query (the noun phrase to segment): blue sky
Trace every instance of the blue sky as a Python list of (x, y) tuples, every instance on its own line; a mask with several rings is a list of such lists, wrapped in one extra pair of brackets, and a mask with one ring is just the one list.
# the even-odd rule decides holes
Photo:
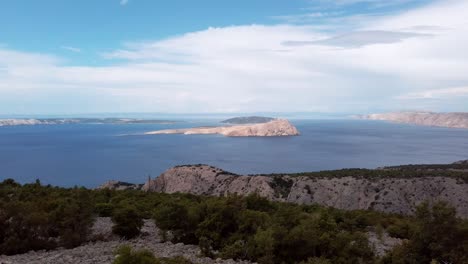
[(361, 113), (406, 110), (468, 111), (467, 51), (468, 39), (467, 1), (459, 0), (432, 1), (428, 0), (342, 0), (332, 1), (318, 0), (182, 1), (118, 0), (46, 1), (7, 0), (0, 3), (0, 114), (63, 114), (113, 112), (168, 112), (175, 113), (198, 112), (331, 112)]

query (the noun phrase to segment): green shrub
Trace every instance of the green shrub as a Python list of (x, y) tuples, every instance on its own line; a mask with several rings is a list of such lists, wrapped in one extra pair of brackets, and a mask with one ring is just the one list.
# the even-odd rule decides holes
[(193, 263), (184, 258), (179, 256), (171, 258), (156, 258), (151, 251), (143, 249), (141, 250), (133, 250), (129, 245), (125, 245), (118, 248), (115, 252), (116, 256), (112, 264), (191, 264)]
[(139, 235), (141, 228), (143, 225), (143, 220), (137, 210), (133, 206), (125, 205), (116, 209), (112, 216), (112, 220), (114, 224), (112, 228), (112, 232), (126, 239), (130, 239), (135, 237)]
[(114, 208), (113, 208), (112, 204), (108, 203), (97, 203), (95, 207), (95, 210), (98, 215), (98, 216), (103, 217), (111, 217)]

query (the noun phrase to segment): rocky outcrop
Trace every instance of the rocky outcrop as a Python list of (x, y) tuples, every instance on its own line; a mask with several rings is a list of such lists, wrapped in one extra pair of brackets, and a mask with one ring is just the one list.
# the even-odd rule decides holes
[[(335, 176), (333, 171), (329, 172), (325, 176), (300, 174), (296, 175), (277, 175), (269, 176), (265, 175), (245, 176), (236, 175), (208, 165), (188, 165), (171, 168), (158, 177), (147, 182), (142, 188), (143, 190), (170, 193), (182, 192), (203, 195), (224, 196), (230, 194), (248, 195), (255, 192), (262, 196), (275, 201), (282, 201), (303, 204), (318, 204), (347, 210), (358, 209), (371, 209), (391, 213), (412, 214), (415, 206), (424, 201), (445, 201), (455, 207), (459, 216), (468, 218), (468, 184), (466, 179), (446, 176), (442, 173), (437, 177), (437, 171), (432, 171), (427, 177), (421, 171), (422, 176), (414, 177), (394, 176), (388, 176), (387, 170), (370, 170), (362, 171), (362, 175), (350, 172), (349, 176), (344, 172), (337, 171)], [(367, 174), (372, 173), (377, 174), (381, 171), (386, 177), (368, 177)]]
[(454, 128), (468, 128), (468, 113), (444, 113), (422, 112), (397, 112), (393, 113), (372, 114), (368, 115), (360, 116), (360, 118), (372, 120), (381, 120), (402, 123), (430, 126), (434, 126)]
[(97, 189), (101, 189), (120, 190), (138, 190), (142, 188), (143, 184), (134, 184), (126, 182), (118, 181), (114, 180), (110, 180), (99, 186)]
[(288, 120), (282, 119), (276, 119), (266, 123), (257, 124), (241, 125), (230, 126), (212, 127), (204, 127), (181, 129), (177, 129), (161, 130), (149, 132), (144, 133), (148, 135), (163, 134), (187, 134), (185, 135), (194, 134), (220, 134), (225, 136), (234, 137), (259, 136), (294, 136), (299, 135), (298, 131)]

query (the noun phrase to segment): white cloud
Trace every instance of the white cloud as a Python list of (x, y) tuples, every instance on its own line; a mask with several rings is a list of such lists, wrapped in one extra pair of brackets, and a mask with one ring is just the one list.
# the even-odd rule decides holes
[(400, 96), (397, 97), (400, 99), (408, 100), (415, 99), (454, 99), (454, 98), (458, 99), (461, 97), (468, 97), (468, 86), (464, 87), (456, 87), (450, 88), (436, 89), (419, 92), (415, 92)]
[(81, 52), (81, 49), (75, 47), (69, 46), (61, 46), (62, 49), (77, 53)]
[[(156, 41), (128, 43), (120, 49), (106, 52), (102, 56), (111, 62), (116, 58), (114, 66), (84, 67), (64, 66), (56, 57), (12, 51), (0, 46), (0, 111), (20, 111), (24, 108), (40, 111), (51, 100), (67, 105), (67, 110), (77, 112), (117, 111), (190, 112), (313, 111), (337, 111), (358, 112), (396, 110), (408, 107), (401, 100), (401, 95), (415, 95), (427, 90), (435, 90), (439, 87), (466, 87), (468, 83), (468, 22), (468, 3), (464, 1), (450, 1), (429, 6), (390, 17), (380, 17), (347, 33), (334, 34), (318, 31), (316, 26), (280, 25), (273, 26), (253, 25), (214, 28)], [(443, 103), (429, 105), (434, 110), (468, 111), (468, 105)], [(319, 41), (339, 39), (339, 44), (324, 45)], [(414, 102), (411, 108), (424, 107), (428, 104)], [(308, 45), (285, 45), (285, 43), (305, 43)], [(12, 98), (24, 103), (11, 104)]]
[(357, 31), (339, 35), (320, 40), (314, 41), (288, 41), (283, 44), (290, 46), (317, 45), (326, 45), (340, 47), (359, 47), (374, 44), (385, 44), (399, 42), (409, 38), (420, 37), (429, 37), (433, 35), (427, 34), (418, 33), (410, 32), (388, 31), (378, 30), (370, 30), (366, 31)]

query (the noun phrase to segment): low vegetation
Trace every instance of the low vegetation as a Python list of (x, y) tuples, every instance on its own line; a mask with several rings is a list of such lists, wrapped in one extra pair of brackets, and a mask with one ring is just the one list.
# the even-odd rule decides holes
[(116, 251), (116, 257), (112, 264), (191, 264), (193, 263), (183, 257), (165, 258), (159, 258), (155, 257), (153, 253), (147, 250), (135, 250), (128, 246), (120, 246)]
[[(414, 168), (410, 166), (411, 167), (393, 168), (371, 169), (362, 169), (356, 168), (326, 171), (308, 172), (299, 173), (277, 174), (262, 174), (262, 176), (281, 177), (285, 175), (293, 177), (327, 178), (337, 178), (348, 177), (363, 178), (371, 180), (373, 179), (392, 178), (402, 178), (407, 179), (425, 177), (434, 177), (438, 176), (443, 177), (454, 178), (461, 181), (461, 182), (468, 183), (468, 170), (446, 169), (423, 169), (424, 167), (420, 169), (416, 166)], [(251, 176), (257, 176), (256, 174)]]
[[(110, 216), (114, 223), (113, 231), (126, 240), (139, 235), (143, 219), (153, 219), (160, 229), (163, 238), (176, 242), (198, 245), (205, 256), (248, 260), (260, 263), (431, 263), (468, 263), (468, 221), (456, 218), (454, 209), (441, 202), (433, 205), (423, 204), (418, 207), (416, 215), (412, 217), (368, 211), (347, 211), (313, 205), (302, 205), (272, 202), (255, 195), (248, 196), (210, 197), (181, 194), (150, 193), (139, 191), (90, 190), (82, 188), (61, 188), (42, 185), (38, 182), (31, 184), (20, 185), (12, 180), (6, 180), (0, 183), (0, 254), (19, 254), (30, 250), (51, 249), (58, 247), (74, 247), (87, 241), (95, 216)], [(404, 239), (403, 245), (396, 247), (384, 257), (376, 257), (367, 237), (369, 230), (388, 233), (392, 236)], [(118, 250), (115, 263), (190, 263), (183, 259), (158, 259), (147, 251), (137, 251), (125, 247)], [(280, 187), (286, 184), (278, 181)]]

